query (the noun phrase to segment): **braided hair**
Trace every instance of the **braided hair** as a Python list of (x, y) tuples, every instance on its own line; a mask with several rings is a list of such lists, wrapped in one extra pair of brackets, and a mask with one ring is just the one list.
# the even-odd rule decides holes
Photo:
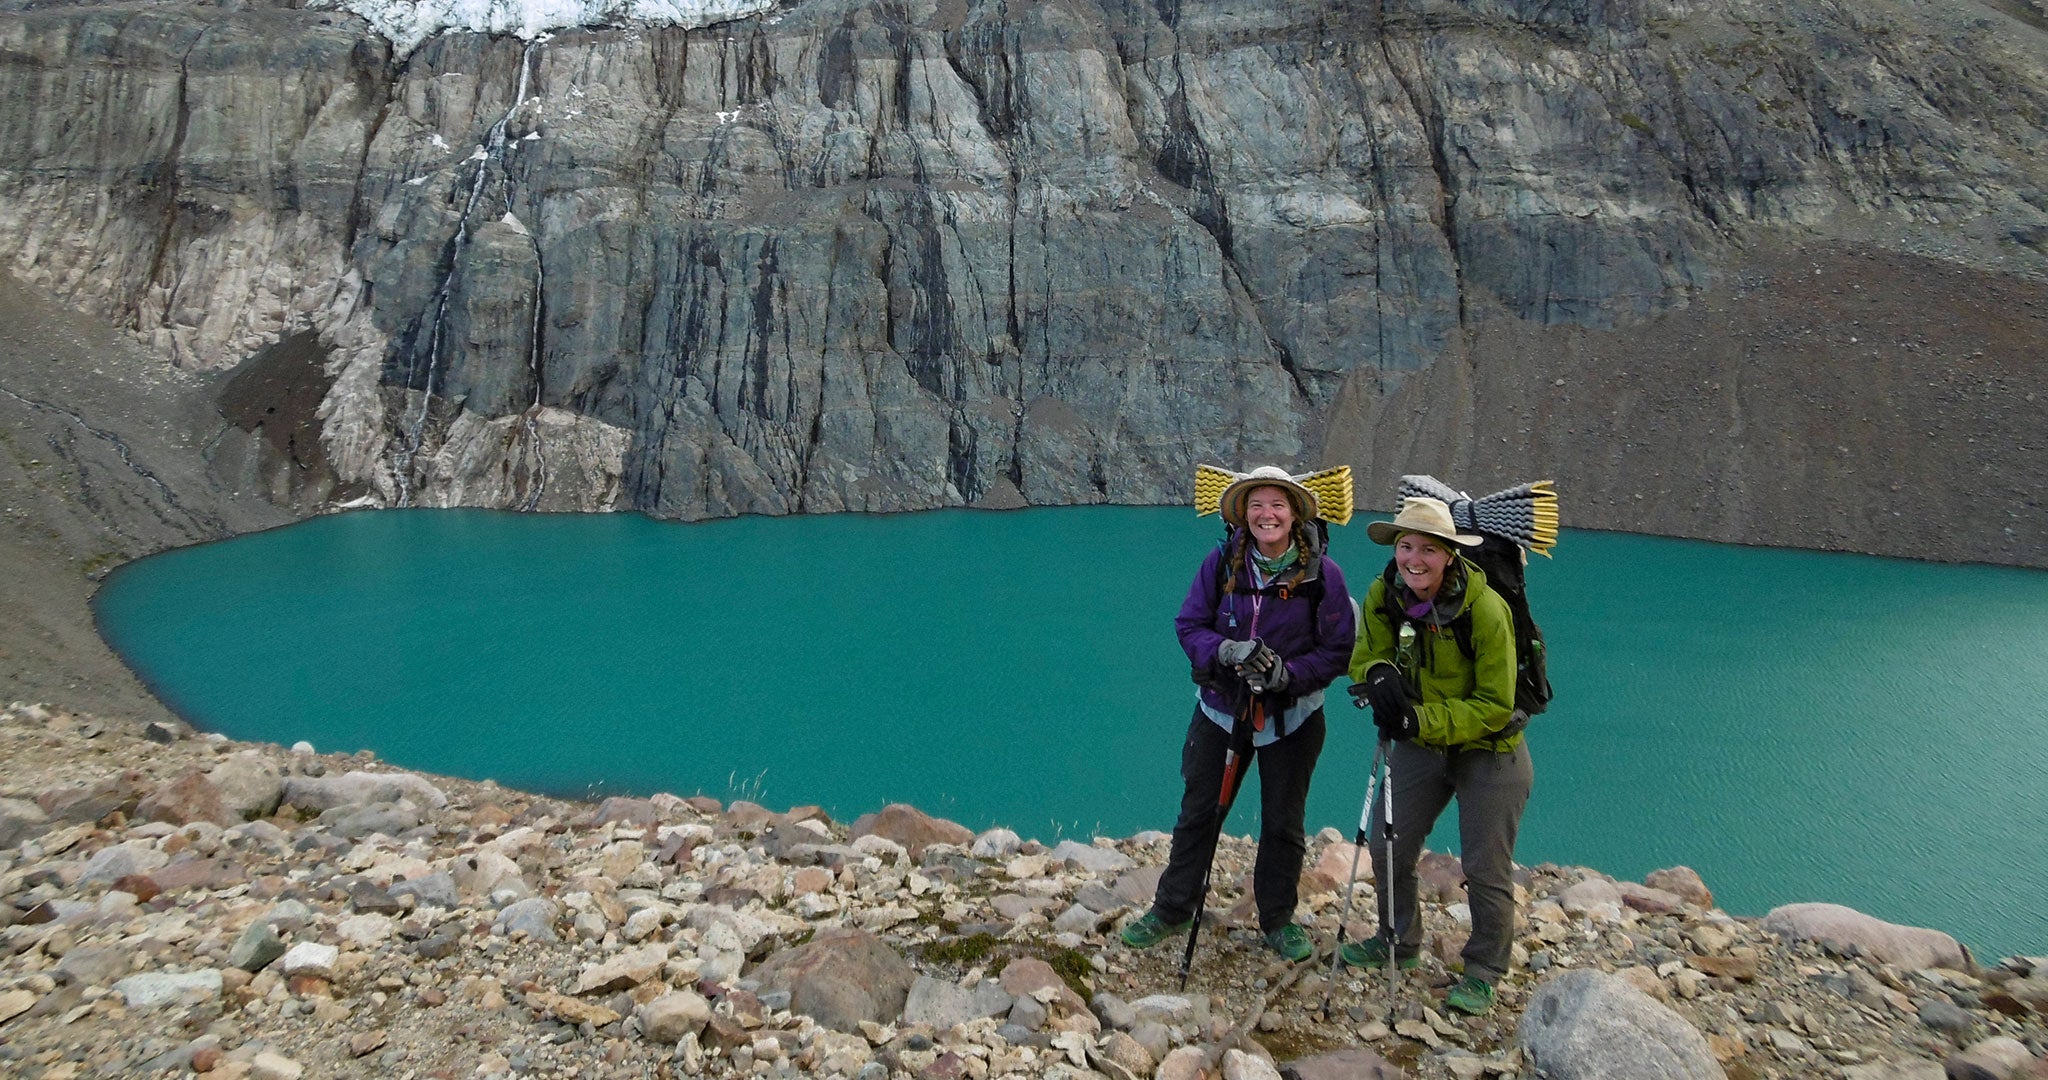
[[(1301, 513), (1302, 508), (1296, 496), (1290, 491), (1287, 496), (1296, 513), (1290, 528), (1290, 541), (1299, 555), (1281, 583), (1291, 587), (1308, 577), (1312, 562), (1320, 561), (1321, 551), (1313, 542), (1315, 535), (1312, 516)], [(1233, 594), (1241, 573), (1245, 581), (1254, 580), (1251, 563), (1251, 553), (1254, 547), (1247, 527), (1233, 528), (1225, 553), (1224, 595)]]

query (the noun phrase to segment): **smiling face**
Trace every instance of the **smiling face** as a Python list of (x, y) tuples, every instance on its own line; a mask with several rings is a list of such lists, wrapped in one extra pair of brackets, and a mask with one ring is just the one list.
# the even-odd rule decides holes
[(1452, 557), (1451, 550), (1444, 540), (1421, 533), (1409, 532), (1399, 535), (1394, 548), (1394, 562), (1405, 584), (1420, 599), (1431, 600), (1442, 584), (1444, 575)]
[(1246, 525), (1261, 553), (1269, 558), (1276, 557), (1285, 551), (1290, 543), (1295, 516), (1293, 504), (1286, 490), (1274, 485), (1256, 487), (1247, 496), (1244, 513)]

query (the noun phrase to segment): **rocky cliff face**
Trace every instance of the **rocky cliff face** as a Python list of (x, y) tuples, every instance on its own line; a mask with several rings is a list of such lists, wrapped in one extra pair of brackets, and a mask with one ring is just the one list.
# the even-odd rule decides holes
[[(294, 498), (559, 509), (639, 508), (664, 516), (1180, 499), (1195, 460), (1353, 463), (1371, 504), (1397, 472), (1438, 471), (1474, 488), (1545, 472), (1580, 497), (1569, 523), (1913, 553), (1889, 528), (1904, 504), (1959, 524), (1937, 555), (2048, 565), (2048, 520), (2023, 479), (2048, 471), (2038, 350), (2048, 326), (2048, 19), (2028, 0), (1976, 5), (1704, 2), (1210, 2), (803, 2), (699, 30), (622, 24), (533, 39), (445, 33), (400, 56), (354, 14), (287, 7), (9, 3), (0, 26), (0, 252), (21, 276), (134, 329), (181, 367), (303, 365), (311, 341), (324, 382), (289, 422), (318, 439), (268, 439), (282, 471), (327, 477)], [(1791, 298), (1872, 264), (1866, 333)], [(1944, 329), (1947, 298), (2008, 300)]]

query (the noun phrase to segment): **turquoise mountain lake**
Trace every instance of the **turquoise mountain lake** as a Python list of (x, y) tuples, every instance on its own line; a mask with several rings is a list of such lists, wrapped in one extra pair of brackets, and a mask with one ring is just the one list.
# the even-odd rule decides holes
[[(998, 823), (1041, 838), (1170, 828), (1178, 797), (1177, 756), (1194, 695), (1170, 620), (1219, 526), (1183, 508), (1076, 508), (662, 523), (635, 515), (525, 516), (478, 511), (360, 511), (156, 556), (117, 571), (96, 599), (104, 635), (169, 704), (198, 725), (239, 738), (372, 751), (398, 765), (565, 794), (700, 792), (784, 806), (818, 802), (841, 821), (897, 800), (981, 829)], [(1521, 861), (1586, 864), (1625, 878), (1682, 862), (1699, 870), (1728, 910), (1749, 915), (1799, 899), (1841, 902), (1890, 920), (1945, 928), (1988, 955), (2048, 951), (2048, 722), (2048, 574), (1572, 531), (1530, 571), (1558, 698), (1530, 733), (1538, 778), (1517, 851)], [(1354, 830), (1371, 756), (1370, 723), (1339, 694), (1310, 800), (1309, 826)], [(1333, 551), (1359, 592), (1386, 557), (1357, 526), (1333, 530)], [(1254, 796), (1230, 820), (1234, 834), (1254, 831)], [(1431, 847), (1456, 850), (1448, 813)]]

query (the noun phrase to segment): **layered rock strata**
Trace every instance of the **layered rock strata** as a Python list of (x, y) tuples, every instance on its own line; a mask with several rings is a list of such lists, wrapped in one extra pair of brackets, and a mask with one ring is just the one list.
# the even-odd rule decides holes
[[(702, 30), (626, 25), (522, 39), (444, 33), (401, 55), (353, 14), (269, 6), (35, 4), (0, 12), (0, 210), (0, 252), (23, 277), (130, 327), (184, 368), (231, 367), (302, 334), (319, 345), (318, 447), (338, 500), (552, 509), (637, 508), (668, 516), (1179, 499), (1195, 460), (1350, 461), (1376, 486), (1402, 471), (1447, 472), (1473, 487), (1544, 472), (1589, 495), (1578, 523), (1902, 553), (1873, 507), (1906, 501), (1965, 525), (1950, 557), (2048, 562), (2048, 517), (2012, 477), (2040, 472), (2043, 437), (2024, 397), (2048, 391), (2031, 354), (2043, 335), (2048, 30), (2031, 7), (1468, 3), (894, 5), (811, 0)], [(1789, 304), (1770, 320), (1736, 301), (1882, 257), (1868, 330)], [(1890, 308), (1996, 286), (2014, 296), (1951, 334)], [(1988, 401), (1946, 387), (1963, 375), (1998, 387)]]
[[(1136, 954), (1115, 942), (1115, 925), (1145, 907), (1167, 850), (1164, 833), (1046, 845), (997, 828), (979, 835), (900, 806), (841, 825), (814, 807), (788, 810), (667, 795), (579, 803), (391, 769), (369, 757), (235, 743), (19, 704), (0, 711), (0, 751), (11, 762), (0, 804), (0, 1055), (8, 1075), (396, 1076), (652, 1075), (982, 1078), (1001, 1076), (1128, 1077), (1780, 1077), (1900, 1080), (1947, 1075), (2032, 1080), (2048, 1071), (2048, 957), (1977, 966), (1948, 936), (1823, 905), (1791, 905), (1760, 921), (1722, 913), (1698, 876), (1680, 867), (1624, 883), (1583, 868), (1544, 866), (1518, 871), (1516, 963), (1490, 1016), (1463, 1019), (1440, 1005), (1465, 927), (1456, 859), (1430, 855), (1423, 872), (1429, 952), (1392, 999), (1380, 974), (1290, 967), (1260, 950), (1249, 894), (1250, 840), (1226, 838), (1208, 927), (1186, 992), (1175, 989), (1176, 946)], [(1372, 909), (1371, 882), (1351, 882), (1352, 851), (1331, 829), (1313, 843), (1299, 916), (1328, 948), (1349, 886), (1358, 912)]]

